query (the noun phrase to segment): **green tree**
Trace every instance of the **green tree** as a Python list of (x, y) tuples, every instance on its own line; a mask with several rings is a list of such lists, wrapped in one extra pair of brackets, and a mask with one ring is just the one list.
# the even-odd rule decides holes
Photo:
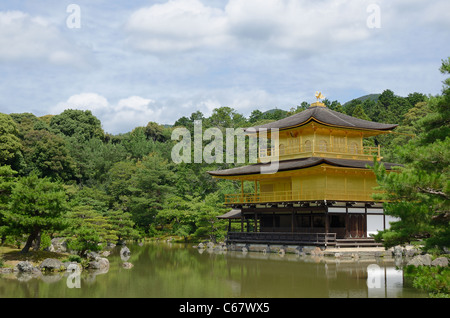
[[(430, 107), (433, 112), (421, 119), (419, 123), (422, 125), (425, 132), (422, 138), (422, 143), (431, 143), (437, 140), (443, 140), (450, 136), (450, 77), (444, 81), (444, 85), (442, 97), (436, 100), (436, 103), (430, 104)], [(450, 74), (450, 56), (447, 60), (443, 60), (440, 70), (442, 74)]]
[(22, 173), (26, 175), (32, 172), (36, 173), (40, 177), (49, 177), (53, 179), (71, 180), (73, 178), (75, 171), (75, 163), (70, 155), (66, 146), (66, 141), (60, 136), (54, 134), (46, 130), (31, 130), (24, 134), (23, 147), (23, 154), (25, 165), (24, 169), (22, 169)]
[(20, 140), (18, 136), (18, 129), (16, 124), (12, 118), (8, 115), (0, 113), (0, 165), (13, 164), (15, 159), (20, 152), (22, 146)]
[(148, 230), (150, 224), (154, 222), (157, 214), (164, 206), (166, 196), (174, 190), (173, 186), (175, 177), (172, 166), (166, 159), (162, 158), (159, 154), (155, 153), (147, 156), (135, 163), (130, 161), (116, 163), (109, 172), (105, 184), (107, 192), (111, 197), (115, 209), (121, 210), (125, 212), (131, 213), (133, 222), (139, 227)]
[(255, 110), (253, 110), (250, 115), (248, 120), (249, 124), (253, 124), (257, 122), (262, 119), (263, 114), (264, 113), (257, 109)]
[(139, 232), (134, 228), (135, 224), (132, 220), (132, 214), (119, 209), (113, 209), (108, 211), (106, 215), (111, 225), (114, 232), (117, 237), (118, 242), (125, 240), (131, 239), (135, 239), (139, 238)]
[(89, 186), (97, 184), (102, 184), (105, 180), (109, 171), (113, 166), (116, 163), (126, 159), (129, 155), (125, 147), (121, 143), (103, 142), (100, 139), (94, 138), (82, 142), (74, 138), (68, 138), (67, 146), (70, 155), (75, 161), (74, 167), (75, 178), (82, 184), (88, 184)]
[(430, 100), (422, 102), (420, 102), (416, 103), (414, 107), (410, 108), (408, 112), (404, 114), (403, 118), (402, 125), (407, 126), (411, 126), (415, 130), (415, 133), (419, 133), (421, 132), (416, 130), (418, 128), (424, 128), (419, 125), (417, 125), (418, 121), (432, 112), (429, 105), (431, 104)]
[(8, 208), (4, 213), (4, 222), (10, 227), (21, 233), (28, 235), (28, 238), (22, 252), (27, 253), (34, 240), (38, 238), (41, 232), (45, 231), (49, 233), (64, 229), (68, 225), (64, 217), (67, 210), (66, 194), (61, 184), (51, 182), (46, 178), (42, 179), (33, 174), (19, 179), (12, 190)]
[(356, 106), (361, 104), (361, 101), (357, 99), (354, 99), (346, 103), (344, 109), (346, 114), (353, 116), (353, 112), (356, 107)]
[(8, 224), (4, 219), (4, 215), (7, 211), (9, 209), (8, 204), (14, 185), (16, 181), (16, 177), (17, 171), (12, 170), (10, 166), (0, 166), (0, 233), (1, 245), (5, 241), (6, 237), (12, 229), (10, 228)]
[(263, 119), (278, 120), (285, 118), (288, 114), (288, 112), (277, 108), (274, 109), (266, 112), (265, 112), (263, 116)]
[(227, 128), (231, 128), (246, 127), (246, 121), (245, 117), (241, 114), (237, 113), (235, 109), (228, 107), (221, 107), (219, 108), (215, 108), (212, 113), (210, 117), (206, 119), (205, 127), (215, 127), (220, 129), (224, 131)]
[(141, 159), (146, 156), (154, 150), (154, 142), (152, 139), (148, 140), (146, 129), (145, 127), (136, 127), (132, 132), (124, 136), (121, 143), (130, 157), (133, 159)]
[(95, 251), (100, 249), (105, 243), (116, 242), (119, 236), (118, 232), (118, 228), (114, 219), (114, 215), (110, 213), (109, 208), (111, 197), (105, 191), (98, 187), (75, 186), (71, 186), (72, 190), (70, 194), (71, 198), (70, 203), (71, 207), (67, 217), (70, 222), (70, 226), (64, 233), (69, 239), (69, 247), (74, 250), (77, 250), (81, 257), (88, 250)]
[(145, 135), (146, 135), (148, 139), (152, 139), (155, 143), (156, 141), (163, 142), (167, 140), (171, 138), (167, 135), (166, 130), (163, 126), (158, 124), (154, 122), (149, 122), (145, 128)]
[(88, 139), (95, 138), (104, 139), (104, 132), (101, 126), (101, 122), (89, 111), (67, 109), (62, 113), (58, 115), (52, 117), (50, 121), (50, 127), (55, 130), (60, 132), (64, 135), (70, 137), (74, 137), (81, 141), (90, 140)]
[[(450, 208), (449, 204), (450, 192), (450, 136), (448, 128), (450, 117), (450, 80), (446, 79), (442, 96), (435, 107), (431, 107), (432, 112), (416, 122), (420, 132), (417, 138), (411, 139), (406, 146), (396, 149), (405, 165), (399, 173), (387, 173), (383, 165), (375, 162), (374, 169), (377, 180), (384, 192), (381, 197), (388, 201), (385, 205), (385, 213), (399, 219), (391, 223), (391, 229), (380, 232), (376, 238), (383, 239), (386, 246), (392, 246), (409, 242), (420, 239), (425, 243), (425, 249), (431, 249), (436, 247), (441, 249), (450, 246)], [(448, 61), (443, 61), (441, 72), (448, 74), (450, 70)]]
[(370, 119), (366, 114), (361, 104), (358, 104), (355, 108), (353, 112), (352, 117), (358, 118), (366, 120), (370, 120)]
[(156, 154), (152, 154), (143, 158), (143, 160), (138, 162), (136, 166), (136, 171), (130, 180), (130, 185), (128, 189), (130, 192), (130, 197), (128, 203), (128, 211), (132, 214), (134, 222), (139, 226), (147, 229), (149, 225), (153, 223), (158, 212), (163, 209), (166, 197), (173, 189), (173, 183), (174, 175), (168, 162)]
[(114, 164), (112, 168), (109, 170), (108, 175), (104, 184), (106, 189), (106, 192), (110, 195), (113, 202), (120, 203), (127, 207), (128, 197), (132, 196), (131, 195), (133, 190), (131, 186), (132, 184), (132, 179), (136, 172), (136, 164), (131, 161), (121, 161)]
[(175, 195), (169, 195), (167, 199), (163, 209), (159, 211), (156, 220), (158, 223), (164, 227), (169, 227), (172, 234), (184, 237), (185, 240), (194, 232), (195, 228), (195, 213), (194, 208), (195, 202), (199, 199), (187, 196), (187, 200)]
[(215, 242), (219, 238), (223, 238), (226, 232), (226, 223), (221, 220), (217, 219), (217, 216), (225, 213), (226, 209), (223, 205), (223, 202), (220, 197), (219, 193), (212, 193), (207, 195), (204, 201), (200, 201), (195, 205), (196, 217), (196, 230), (194, 235), (198, 237), (207, 237), (210, 241)]
[(70, 226), (65, 234), (69, 238), (68, 247), (73, 250), (78, 251), (79, 256), (83, 256), (88, 251), (97, 251), (102, 249), (101, 243), (105, 242), (105, 237), (110, 238), (109, 233), (107, 233), (108, 225), (106, 218), (89, 206), (75, 206), (68, 214), (68, 219), (70, 223)]

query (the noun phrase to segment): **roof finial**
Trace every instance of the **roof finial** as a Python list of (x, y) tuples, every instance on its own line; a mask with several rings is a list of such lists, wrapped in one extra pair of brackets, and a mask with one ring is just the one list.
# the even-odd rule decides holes
[(326, 105), (324, 103), (320, 102), (320, 100), (325, 98), (325, 97), (321, 92), (317, 91), (316, 90), (315, 97), (317, 98), (317, 102), (311, 104), (311, 107), (319, 106), (326, 107)]
[(323, 99), (326, 97), (320, 92), (316, 91), (315, 97), (316, 97), (318, 102), (321, 100), (319, 99)]

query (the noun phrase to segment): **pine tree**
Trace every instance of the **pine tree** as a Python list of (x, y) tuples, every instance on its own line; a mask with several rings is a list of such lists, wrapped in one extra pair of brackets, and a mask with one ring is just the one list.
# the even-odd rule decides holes
[(28, 235), (28, 239), (22, 251), (24, 253), (28, 252), (34, 240), (38, 238), (43, 231), (50, 232), (60, 231), (69, 225), (64, 217), (67, 210), (66, 194), (61, 184), (51, 182), (46, 178), (42, 179), (33, 174), (31, 176), (20, 178), (12, 190), (8, 208), (3, 213), (5, 223), (17, 232)]
[[(398, 154), (406, 165), (398, 172), (387, 173), (383, 165), (376, 162), (373, 169), (376, 175), (377, 180), (384, 192), (381, 197), (388, 201), (385, 205), (385, 213), (399, 219), (391, 223), (390, 229), (378, 233), (377, 239), (382, 239), (387, 247), (410, 242), (419, 239), (423, 241), (425, 249), (442, 248), (450, 246), (450, 140), (449, 124), (450, 120), (450, 79), (446, 79), (442, 96), (434, 107), (430, 107), (432, 112), (416, 122), (418, 130), (422, 132), (418, 137), (410, 141), (405, 147), (397, 148)], [(441, 73), (450, 73), (450, 60), (442, 62)]]
[(355, 108), (353, 112), (352, 117), (354, 117), (366, 120), (370, 120), (370, 119), (364, 111), (364, 110), (361, 105), (362, 104), (358, 104)]

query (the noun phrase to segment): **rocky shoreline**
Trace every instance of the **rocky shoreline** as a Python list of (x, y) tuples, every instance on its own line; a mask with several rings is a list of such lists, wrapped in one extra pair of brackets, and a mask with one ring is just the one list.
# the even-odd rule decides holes
[(93, 270), (102, 273), (109, 271), (109, 260), (105, 257), (103, 257), (96, 253), (90, 253), (84, 265), (77, 262), (71, 261), (63, 262), (55, 258), (47, 258), (37, 265), (27, 260), (18, 262), (14, 267), (10, 267), (0, 268), (0, 274), (13, 274), (23, 279), (21, 280), (40, 277), (47, 274), (62, 273), (62, 272), (71, 273), (75, 272), (80, 273), (84, 270)]
[[(99, 274), (104, 274), (109, 271), (110, 263), (107, 257), (110, 255), (110, 251), (103, 251), (102, 253), (90, 252), (86, 254), (86, 257), (81, 263), (73, 261), (62, 262), (61, 260), (54, 258), (45, 258), (40, 264), (36, 264), (28, 260), (20, 261), (13, 267), (4, 267), (0, 268), (0, 274), (3, 277), (15, 278), (21, 281), (27, 281), (34, 278), (40, 278), (44, 280), (51, 278), (58, 279), (75, 275), (79, 275), (84, 271), (93, 277)], [(120, 249), (120, 256), (123, 261), (122, 266), (123, 268), (128, 269), (132, 268), (134, 264), (127, 262), (131, 254), (130, 250), (125, 246)]]
[(398, 246), (388, 249), (381, 247), (333, 248), (322, 248), (315, 246), (276, 245), (258, 244), (233, 244), (227, 245), (224, 243), (215, 244), (211, 242), (204, 242), (193, 247), (202, 250), (206, 250), (218, 252), (227, 251), (241, 252), (245, 254), (249, 252), (256, 252), (264, 254), (276, 254), (283, 256), (286, 254), (292, 254), (300, 256), (310, 256), (320, 260), (337, 262), (354, 261), (383, 261), (394, 262), (398, 266), (406, 266), (411, 265), (416, 266), (439, 266), (444, 267), (448, 266), (448, 257), (442, 256), (433, 260), (431, 254), (423, 254), (421, 250), (412, 246)]

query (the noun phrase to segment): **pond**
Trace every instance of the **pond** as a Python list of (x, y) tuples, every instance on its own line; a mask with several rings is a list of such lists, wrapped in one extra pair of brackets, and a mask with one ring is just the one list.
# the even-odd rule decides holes
[(147, 243), (142, 246), (135, 244), (128, 245), (132, 255), (126, 261), (135, 265), (129, 269), (122, 267), (124, 260), (119, 256), (120, 247), (116, 247), (108, 258), (110, 262), (109, 270), (105, 273), (84, 271), (80, 274), (74, 273), (62, 273), (29, 279), (17, 279), (3, 275), (0, 279), (0, 298), (171, 298), (343, 298), (402, 298), (427, 297), (426, 293), (421, 292), (404, 283), (402, 271), (395, 268), (394, 262), (372, 261), (364, 261), (338, 262), (331, 258), (319, 258), (289, 254), (281, 255), (273, 253), (264, 254), (255, 252), (245, 253), (238, 251), (216, 252), (208, 249), (200, 250), (190, 245), (162, 243)]

